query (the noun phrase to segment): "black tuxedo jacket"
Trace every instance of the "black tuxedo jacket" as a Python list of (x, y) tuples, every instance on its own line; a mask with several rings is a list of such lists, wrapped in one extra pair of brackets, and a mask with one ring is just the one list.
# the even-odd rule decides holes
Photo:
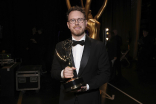
[[(104, 43), (93, 39), (86, 35), (86, 37), (84, 49), (82, 57), (80, 64), (80, 67), (79, 72), (77, 76), (80, 77), (82, 77), (85, 83), (89, 85), (89, 90), (84, 92), (76, 93), (70, 92), (66, 93), (64, 90), (63, 84), (62, 86), (61, 84), (60, 93), (60, 99), (59, 104), (74, 104), (75, 100), (76, 96), (77, 97), (79, 104), (100, 104), (100, 98), (99, 87), (105, 83), (108, 82), (110, 74), (110, 68), (108, 56), (106, 51)], [(51, 75), (54, 78), (61, 81), (63, 81), (65, 80), (61, 78), (61, 72), (66, 66), (65, 62), (64, 62), (58, 57), (56, 53), (55, 53), (52, 66)], [(56, 50), (61, 50), (62, 44), (62, 42), (61, 42), (56, 45)], [(62, 51), (63, 53), (63, 50)]]

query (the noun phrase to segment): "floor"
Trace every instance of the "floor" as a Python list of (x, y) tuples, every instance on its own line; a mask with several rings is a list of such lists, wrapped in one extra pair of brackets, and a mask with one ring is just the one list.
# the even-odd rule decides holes
[(152, 72), (147, 74), (148, 75), (146, 81), (139, 82), (138, 75), (136, 67), (136, 62), (132, 62), (131, 61), (132, 65), (128, 67), (122, 67), (122, 73), (123, 77), (122, 78), (118, 78), (118, 82), (113, 84), (115, 87), (110, 86), (112, 85), (108, 85), (107, 92), (110, 95), (115, 95), (114, 100), (105, 99), (105, 104), (156, 104), (156, 84), (155, 80), (156, 78), (155, 73), (156, 67), (149, 67), (148, 71), (150, 68), (154, 70)]
[[(155, 78), (155, 74), (154, 71), (149, 74), (147, 81), (140, 82), (138, 79), (138, 75), (136, 67), (136, 61), (132, 61), (130, 65), (123, 65), (122, 68), (122, 73), (123, 77), (116, 77), (116, 81), (111, 83), (108, 83), (107, 90), (106, 94), (104, 94), (103, 93), (102, 98), (105, 96), (107, 98), (103, 99), (104, 104), (156, 104), (156, 83), (154, 79)], [(58, 104), (59, 96), (59, 82), (52, 80), (49, 73), (48, 73), (41, 75), (41, 89), (38, 91), (26, 91), (24, 92), (16, 91), (15, 95), (11, 97), (7, 96), (1, 96), (0, 99), (0, 104)], [(156, 67), (152, 67), (150, 68), (156, 69)]]

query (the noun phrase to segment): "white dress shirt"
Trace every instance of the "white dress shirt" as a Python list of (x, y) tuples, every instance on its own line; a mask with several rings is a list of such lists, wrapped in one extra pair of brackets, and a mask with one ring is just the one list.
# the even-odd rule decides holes
[[(77, 74), (79, 73), (80, 64), (83, 52), (84, 48), (84, 44), (83, 46), (79, 44), (77, 44), (77, 45), (72, 47), (72, 52), (75, 66)], [(85, 42), (85, 35), (78, 41), (84, 40)], [(72, 40), (76, 40), (73, 38), (72, 36)]]

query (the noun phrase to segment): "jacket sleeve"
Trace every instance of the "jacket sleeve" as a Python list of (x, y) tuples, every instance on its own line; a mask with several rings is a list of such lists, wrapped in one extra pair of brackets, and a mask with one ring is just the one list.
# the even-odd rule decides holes
[(96, 66), (98, 66), (97, 70), (97, 74), (90, 80), (88, 84), (89, 84), (89, 90), (96, 89), (100, 87), (102, 85), (108, 82), (110, 77), (110, 66), (109, 62), (108, 55), (107, 53), (104, 45), (103, 44), (101, 48), (99, 49), (101, 49), (97, 62), (98, 60), (98, 65)]
[[(56, 53), (56, 50), (54, 53), (54, 56), (52, 66), (51, 73), (51, 77), (57, 80), (63, 81), (63, 79), (61, 77), (61, 71), (65, 68), (63, 68), (59, 59)], [(60, 44), (57, 44), (55, 50), (60, 46)]]

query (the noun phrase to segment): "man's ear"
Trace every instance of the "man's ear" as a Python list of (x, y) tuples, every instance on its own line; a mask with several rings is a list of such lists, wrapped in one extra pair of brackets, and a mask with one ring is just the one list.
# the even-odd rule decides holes
[(87, 19), (86, 21), (86, 27), (87, 25)]
[(67, 22), (67, 25), (69, 29), (69, 22)]

